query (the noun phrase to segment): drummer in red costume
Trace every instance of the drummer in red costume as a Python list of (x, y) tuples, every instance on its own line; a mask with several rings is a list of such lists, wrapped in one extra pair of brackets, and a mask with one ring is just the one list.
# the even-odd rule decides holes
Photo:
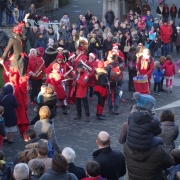
[(93, 96), (94, 92), (93, 87), (94, 89), (96, 79), (95, 78), (95, 68), (97, 68), (98, 61), (97, 63), (96, 59), (96, 55), (94, 53), (90, 53), (89, 55), (89, 59), (86, 64), (93, 70), (89, 71), (88, 69), (89, 74), (88, 83), (89, 91), (90, 89), (89, 96), (91, 101), (93, 100)]
[(82, 60), (84, 62), (88, 61), (86, 60), (88, 59), (84, 49), (82, 46), (78, 46), (77, 51), (76, 49), (76, 54), (77, 56), (74, 62), (76, 64), (73, 66), (77, 67), (77, 64)]
[(143, 75), (143, 78), (148, 78), (149, 83), (152, 75), (152, 73), (154, 69), (154, 60), (151, 55), (149, 49), (144, 49), (142, 54), (143, 54), (139, 59), (138, 63), (137, 64), (137, 75), (140, 76), (138, 75)]
[(64, 74), (59, 71), (60, 67), (60, 64), (56, 63), (55, 62), (52, 66), (53, 69), (51, 73), (47, 76), (46, 81), (46, 83), (52, 85), (54, 87), (54, 91), (56, 92), (57, 97), (60, 102), (63, 114), (66, 115), (67, 115), (67, 111), (66, 107), (64, 103), (64, 101), (66, 97), (66, 93), (63, 86), (62, 85), (62, 80), (64, 80)]
[(36, 49), (32, 49), (34, 48), (30, 49), (29, 60), (27, 70), (27, 77), (28, 75), (31, 81), (31, 92), (30, 94), (31, 104), (36, 104), (36, 99), (41, 88), (42, 84), (43, 74), (47, 73), (46, 72), (45, 70), (44, 59), (43, 61), (42, 57), (38, 56), (37, 53)]
[[(28, 99), (27, 92), (27, 80), (26, 73), (25, 58), (28, 59), (23, 51), (24, 45), (25, 47), (23, 36), (23, 32), (22, 27), (18, 26), (17, 26), (12, 29), (13, 36), (9, 41), (5, 51), (0, 59), (1, 59), (0, 63), (3, 64), (8, 54), (13, 47), (13, 55), (10, 59), (9, 74), (9, 80), (13, 85), (15, 90), (14, 94), (18, 103), (18, 108), (16, 108), (17, 121), (17, 125), (19, 128), (20, 133), (22, 136), (24, 132), (28, 129), (29, 125), (29, 123), (27, 115)], [(27, 19), (29, 15), (27, 14), (25, 17), (25, 21), (27, 26), (28, 26)]]

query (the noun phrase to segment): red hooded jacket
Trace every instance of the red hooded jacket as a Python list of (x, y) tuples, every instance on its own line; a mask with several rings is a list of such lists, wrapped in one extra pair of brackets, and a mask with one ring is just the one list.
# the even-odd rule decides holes
[(174, 63), (171, 63), (170, 60), (166, 60), (162, 67), (162, 69), (165, 69), (164, 76), (171, 77), (175, 75), (176, 74), (175, 71), (175, 67)]
[(171, 41), (171, 37), (173, 30), (172, 32), (172, 27), (168, 25), (163, 25), (165, 24), (161, 25), (160, 30), (160, 35), (161, 39), (163, 42), (164, 43), (170, 43)]

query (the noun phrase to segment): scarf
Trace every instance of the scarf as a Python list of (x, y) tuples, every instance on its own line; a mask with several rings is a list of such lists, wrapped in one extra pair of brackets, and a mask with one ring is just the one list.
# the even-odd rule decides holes
[(137, 107), (133, 107), (132, 112), (132, 113), (135, 112), (139, 112), (145, 115), (147, 115), (151, 117), (153, 117), (155, 114), (155, 112), (142, 107), (136, 106)]

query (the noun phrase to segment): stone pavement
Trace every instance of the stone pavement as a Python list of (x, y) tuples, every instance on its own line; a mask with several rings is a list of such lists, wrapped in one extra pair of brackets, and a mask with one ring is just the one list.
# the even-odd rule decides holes
[[(96, 104), (98, 98), (94, 97), (93, 101), (89, 101), (90, 110), (91, 114), (91, 122), (88, 123), (83, 120), (79, 121), (74, 121), (73, 119), (76, 115), (75, 105), (70, 105), (71, 109), (68, 109), (68, 116), (62, 115), (60, 108), (58, 109), (58, 113), (55, 119), (55, 128), (57, 139), (62, 149), (67, 146), (71, 147), (75, 150), (76, 154), (76, 159), (75, 161), (77, 165), (84, 167), (87, 160), (93, 159), (91, 155), (93, 151), (97, 149), (95, 142), (98, 133), (103, 130), (109, 132), (112, 142), (112, 148), (118, 150), (122, 151), (122, 146), (118, 142), (118, 137), (121, 126), (127, 119), (129, 113), (129, 109), (130, 105), (134, 104), (135, 102), (131, 100), (132, 96), (132, 92), (128, 92), (127, 84), (128, 76), (127, 72), (125, 70), (124, 97), (127, 101), (124, 103), (120, 102), (119, 107), (120, 114), (116, 116), (114, 115), (109, 115), (107, 106), (105, 107), (104, 114), (106, 114), (106, 121), (101, 121), (97, 120), (95, 116), (96, 112)], [(93, 14), (98, 14), (99, 17), (101, 13), (100, 11), (102, 7), (102, 0), (98, 3), (98, 7), (94, 4), (97, 0), (86, 1), (82, 0), (74, 0), (71, 4), (61, 9), (62, 13), (68, 12), (70, 19), (77, 19), (77, 17), (80, 13), (84, 14), (88, 8)], [(159, 108), (163, 106), (174, 102), (180, 99), (180, 75), (176, 74), (174, 81), (173, 93), (163, 93), (159, 96), (154, 96), (157, 100), (157, 104), (155, 108)], [(3, 144), (3, 150), (5, 154), (7, 161), (12, 161), (17, 152), (24, 150), (24, 144), (22, 139), (18, 132), (14, 134), (14, 139), (18, 143), (10, 145), (6, 144)], [(175, 113), (175, 117), (176, 123), (180, 125), (180, 116), (179, 107), (180, 103), (178, 103), (176, 107), (170, 109)], [(29, 121), (35, 116), (35, 112), (33, 110), (33, 106), (29, 104)], [(174, 52), (172, 56), (175, 63), (180, 57)], [(154, 15), (154, 11), (157, 5), (157, 1), (153, 4), (150, 3)], [(156, 116), (159, 118), (163, 110), (156, 111)], [(176, 141), (177, 148), (180, 144), (180, 137)], [(180, 1), (172, 1), (180, 7)], [(168, 4), (172, 4), (170, 0), (166, 0)], [(151, 0), (148, 1), (151, 2)]]

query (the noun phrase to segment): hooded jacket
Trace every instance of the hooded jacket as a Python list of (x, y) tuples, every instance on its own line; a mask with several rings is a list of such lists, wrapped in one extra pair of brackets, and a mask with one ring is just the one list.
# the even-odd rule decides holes
[(153, 115), (151, 116), (149, 115), (136, 110), (134, 110), (134, 112), (129, 115), (128, 119), (129, 129), (127, 135), (127, 145), (131, 148), (135, 150), (144, 151), (151, 149), (153, 146), (154, 140), (154, 136), (159, 135), (162, 131), (159, 120), (154, 117)]
[(173, 165), (174, 163), (173, 157), (167, 152), (163, 146), (159, 145), (158, 146), (153, 148), (148, 151), (140, 152), (132, 150), (126, 143), (125, 143), (123, 147), (124, 155), (125, 155), (126, 163), (128, 171), (129, 176), (129, 180), (163, 180), (163, 175), (162, 170), (169, 167)]
[(13, 86), (9, 83), (8, 83), (4, 85), (2, 89), (2, 94), (0, 96), (0, 105), (4, 107), (4, 112), (2, 116), (4, 117), (5, 125), (6, 127), (10, 127), (18, 125), (17, 124), (17, 119), (15, 111), (15, 108), (19, 107), (18, 106), (18, 104), (14, 95), (13, 94), (13, 90), (14, 92)]
[(164, 76), (171, 77), (175, 75), (176, 74), (175, 70), (175, 66), (173, 62), (171, 64), (170, 60), (166, 60), (162, 67), (162, 69), (165, 69)]

